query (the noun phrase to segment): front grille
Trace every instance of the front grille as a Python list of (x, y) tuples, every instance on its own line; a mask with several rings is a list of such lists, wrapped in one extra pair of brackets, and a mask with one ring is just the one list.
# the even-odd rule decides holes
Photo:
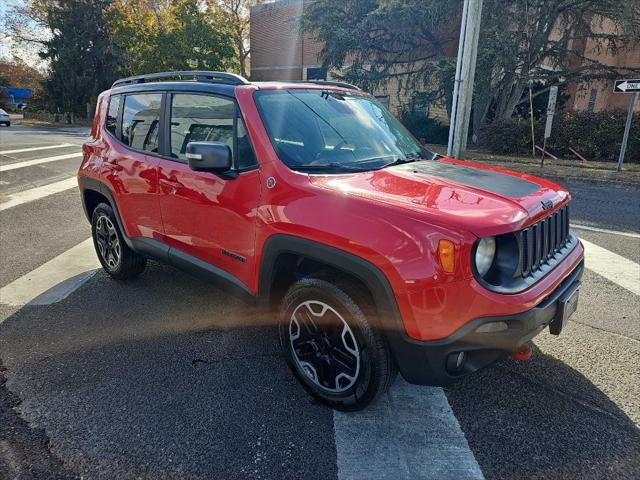
[(569, 226), (569, 209), (568, 205), (553, 213), (553, 214), (521, 231), (522, 247), (522, 276), (525, 277), (532, 275), (544, 265), (553, 260), (566, 245), (570, 241)]

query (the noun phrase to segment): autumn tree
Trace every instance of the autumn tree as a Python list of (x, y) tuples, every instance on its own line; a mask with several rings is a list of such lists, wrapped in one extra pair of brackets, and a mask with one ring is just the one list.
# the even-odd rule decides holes
[(15, 42), (37, 46), (40, 57), (49, 64), (49, 73), (44, 83), (44, 98), (49, 109), (74, 112), (81, 114), (86, 113), (87, 104), (93, 104), (99, 92), (109, 87), (122, 71), (122, 55), (112, 41), (105, 15), (105, 9), (110, 4), (109, 0), (34, 0), (19, 5), (8, 13), (10, 20), (6, 23)]
[(33, 96), (29, 103), (32, 105), (41, 103), (43, 96), (43, 87), (44, 75), (38, 70), (28, 65), (20, 58), (14, 55), (12, 59), (0, 60), (0, 106), (7, 106), (9, 102), (8, 91), (2, 87), (13, 87), (28, 88), (32, 90)]
[(27, 87), (25, 88), (37, 89), (41, 87), (41, 83), (45, 76), (38, 70), (26, 64), (23, 60), (16, 56), (10, 60), (0, 60), (0, 85), (4, 86)]
[(234, 52), (234, 32), (221, 9), (212, 3), (201, 0), (27, 0), (16, 4), (3, 16), (7, 31), (2, 33), (24, 49), (30, 46), (37, 51), (49, 70), (45, 83), (45, 96), (49, 109), (85, 113), (88, 104), (93, 104), (98, 94), (111, 86), (114, 80), (122, 76), (168, 70), (216, 70), (239, 69), (239, 63)]
[(211, 0), (210, 3), (219, 9), (225, 19), (225, 23), (229, 26), (234, 36), (235, 53), (238, 60), (240, 74), (244, 77), (248, 77), (250, 49), (249, 36), (249, 16), (251, 7), (261, 2), (261, 0)]
[[(536, 94), (542, 94), (552, 85), (563, 85), (638, 73), (639, 68), (612, 66), (599, 60), (602, 56), (590, 55), (583, 48), (587, 41), (593, 45), (596, 52), (615, 55), (624, 50), (640, 47), (640, 7), (638, 2), (621, 2), (617, 0), (485, 0), (474, 94), (474, 129), (512, 116), (518, 107), (528, 100), (526, 92), (531, 81), (539, 86)], [(433, 98), (447, 99), (451, 94), (455, 69), (455, 50), (451, 51), (448, 44), (458, 35), (462, 2), (442, 2), (438, 0), (363, 0), (358, 2), (337, 0), (317, 0), (308, 7), (304, 16), (303, 26), (325, 45), (321, 55), (325, 67), (339, 71), (347, 79), (373, 89), (394, 77), (398, 79), (401, 89), (428, 91)]]
[(165, 1), (139, 0), (116, 0), (108, 10), (109, 25), (116, 43), (125, 54), (127, 70), (131, 75), (161, 71), (182, 70), (224, 70), (238, 67), (234, 55), (234, 37), (230, 27), (226, 24), (222, 13), (211, 5), (203, 4), (197, 0), (169, 0)]

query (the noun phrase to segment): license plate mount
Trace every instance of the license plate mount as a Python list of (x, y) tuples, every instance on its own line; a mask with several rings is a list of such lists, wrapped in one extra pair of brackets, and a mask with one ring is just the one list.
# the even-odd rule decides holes
[(550, 333), (554, 335), (559, 335), (568, 323), (571, 317), (577, 309), (579, 298), (580, 285), (578, 285), (558, 300), (558, 305), (556, 315), (554, 319), (549, 326)]

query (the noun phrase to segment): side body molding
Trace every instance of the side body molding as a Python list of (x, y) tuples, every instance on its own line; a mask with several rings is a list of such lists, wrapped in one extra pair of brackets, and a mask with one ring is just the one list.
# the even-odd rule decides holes
[(79, 182), (85, 214), (91, 222), (91, 218), (85, 200), (85, 191), (90, 190), (101, 194), (109, 201), (114, 211), (117, 222), (126, 244), (134, 251), (146, 256), (174, 266), (193, 275), (215, 284), (244, 300), (255, 302), (255, 296), (251, 290), (233, 275), (215, 266), (189, 254), (171, 247), (155, 239), (143, 237), (128, 237), (124, 229), (120, 213), (112, 191), (103, 183), (93, 178), (81, 177)]

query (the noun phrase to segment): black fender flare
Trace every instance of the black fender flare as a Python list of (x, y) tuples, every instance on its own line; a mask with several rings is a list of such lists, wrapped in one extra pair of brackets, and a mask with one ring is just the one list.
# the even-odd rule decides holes
[(133, 243), (126, 233), (122, 219), (113, 193), (107, 185), (99, 180), (89, 177), (79, 177), (78, 182), (84, 211), (87, 218), (91, 223), (91, 212), (89, 212), (86, 202), (85, 191), (93, 191), (102, 195), (108, 200), (113, 210), (120, 230), (127, 246), (135, 250)]
[(345, 251), (312, 240), (285, 234), (275, 234), (267, 239), (263, 247), (259, 275), (259, 304), (267, 308), (275, 276), (274, 267), (279, 256), (283, 254), (293, 254), (303, 258), (313, 260), (339, 270), (360, 280), (371, 292), (379, 318), (383, 323), (382, 327), (395, 329), (400, 327), (404, 330), (400, 315), (392, 288), (385, 274), (376, 266), (367, 260)]
[(425, 370), (430, 368), (420, 342), (409, 338), (392, 289), (388, 279), (380, 269), (369, 261), (350, 253), (327, 245), (303, 238), (285, 234), (275, 234), (267, 239), (264, 245), (259, 274), (258, 306), (268, 309), (271, 290), (275, 277), (274, 267), (279, 256), (283, 254), (292, 254), (322, 263), (353, 276), (362, 282), (370, 290), (377, 312), (377, 329), (385, 335), (393, 357), (403, 377), (411, 383), (425, 383), (422, 379)]

